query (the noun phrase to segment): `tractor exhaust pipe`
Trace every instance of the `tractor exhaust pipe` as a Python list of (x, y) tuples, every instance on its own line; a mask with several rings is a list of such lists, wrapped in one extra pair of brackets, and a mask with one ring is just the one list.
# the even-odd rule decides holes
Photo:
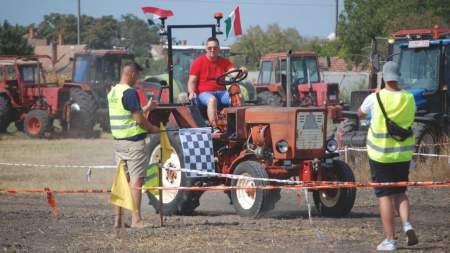
[(291, 56), (292, 50), (289, 50), (287, 54), (286, 65), (287, 70), (286, 73), (286, 107), (291, 107), (292, 102), (291, 99), (291, 88), (292, 84), (291, 75)]

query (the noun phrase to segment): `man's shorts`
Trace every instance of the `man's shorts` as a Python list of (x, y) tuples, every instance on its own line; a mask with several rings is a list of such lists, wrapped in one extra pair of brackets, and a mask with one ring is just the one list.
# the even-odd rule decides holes
[(197, 100), (197, 101), (200, 105), (207, 106), (207, 105), (209, 101), (212, 97), (216, 97), (216, 100), (217, 98), (219, 104), (223, 106), (229, 106), (231, 103), (230, 97), (228, 91), (224, 90), (222, 91), (214, 91), (202, 92), (198, 95)]
[(115, 152), (115, 158), (117, 165), (122, 159), (126, 165), (126, 173), (132, 178), (142, 178), (146, 176), (146, 172), (145, 170), (148, 163), (149, 157), (147, 153), (146, 144), (145, 140), (134, 141), (124, 140), (114, 140), (113, 144)]
[[(406, 162), (390, 163), (382, 163), (369, 159), (369, 163), (371, 170), (371, 174), (372, 182), (380, 183), (389, 182), (403, 182), (408, 181), (409, 173), (410, 161)], [(381, 188), (375, 188), (374, 190), (377, 197), (389, 196), (392, 195), (406, 192), (406, 187), (383, 187)]]

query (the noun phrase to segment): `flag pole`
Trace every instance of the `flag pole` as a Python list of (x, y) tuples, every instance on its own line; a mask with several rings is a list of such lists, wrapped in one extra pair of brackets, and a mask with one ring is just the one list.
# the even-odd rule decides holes
[[(160, 188), (159, 191), (159, 195), (160, 199), (159, 204), (160, 224), (160, 228), (164, 226), (163, 217), (163, 190)], [(159, 188), (160, 187), (162, 187), (162, 151), (163, 153), (162, 145), (160, 145), (160, 154), (161, 152), (160, 161), (160, 166), (158, 166), (159, 174), (158, 172), (159, 181), (158, 179), (159, 184)]]

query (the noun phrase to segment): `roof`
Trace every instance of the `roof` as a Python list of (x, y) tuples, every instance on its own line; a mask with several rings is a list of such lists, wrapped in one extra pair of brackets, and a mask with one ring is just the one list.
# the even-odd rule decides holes
[(39, 63), (38, 59), (41, 58), (47, 58), (47, 56), (39, 56), (35, 55), (25, 56), (2, 55), (0, 55), (0, 65), (7, 65), (22, 64), (20, 65), (29, 64), (35, 64)]
[[(291, 53), (291, 57), (299, 57), (312, 56), (317, 57), (317, 55), (315, 52), (309, 51), (295, 51)], [(281, 52), (277, 53), (270, 53), (265, 55), (261, 57), (262, 60), (266, 59), (279, 58), (286, 58), (287, 56), (287, 52)]]
[(450, 29), (448, 28), (424, 28), (422, 29), (407, 29), (401, 30), (392, 34), (394, 37), (399, 38), (397, 37), (415, 36), (419, 35), (420, 36), (431, 36), (434, 34), (432, 33), (437, 33), (441, 36), (446, 36), (450, 35)]
[(75, 53), (78, 54), (88, 54), (101, 56), (108, 55), (132, 55), (129, 51), (122, 49), (101, 49), (97, 50), (87, 50)]

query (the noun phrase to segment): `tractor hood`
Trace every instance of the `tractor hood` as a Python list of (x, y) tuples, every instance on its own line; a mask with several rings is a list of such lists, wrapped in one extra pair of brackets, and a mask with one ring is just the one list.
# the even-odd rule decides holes
[(426, 103), (426, 100), (423, 94), (426, 90), (427, 89), (421, 88), (416, 88), (412, 89), (408, 89), (406, 90), (413, 94), (415, 101), (417, 107), (418, 107)]

